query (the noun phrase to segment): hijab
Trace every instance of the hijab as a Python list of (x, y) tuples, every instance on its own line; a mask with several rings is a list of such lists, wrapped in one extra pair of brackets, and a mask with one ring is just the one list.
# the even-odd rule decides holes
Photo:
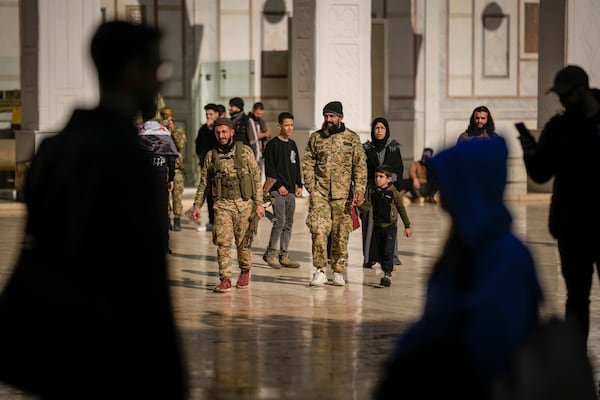
[[(374, 148), (379, 153), (385, 146), (390, 137), (390, 133), (388, 121), (382, 117), (377, 117), (372, 121), (371, 128), (371, 142)], [(380, 122), (383, 124), (386, 130), (386, 133), (383, 139), (376, 139), (375, 134), (375, 125)]]

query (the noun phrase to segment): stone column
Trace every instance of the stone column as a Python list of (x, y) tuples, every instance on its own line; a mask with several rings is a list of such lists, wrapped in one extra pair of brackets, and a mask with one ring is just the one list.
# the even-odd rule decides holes
[(291, 80), (292, 84), (291, 105), (295, 118), (296, 131), (313, 130), (321, 127), (323, 106), (330, 101), (339, 99), (344, 105), (344, 121), (347, 127), (359, 133), (370, 133), (371, 111), (371, 69), (370, 64), (371, 2), (363, 0), (295, 0), (291, 33)]
[(97, 81), (89, 53), (89, 42), (94, 31), (101, 20), (101, 0), (89, 0), (78, 2), (66, 0), (41, 1), (33, 0), (20, 0), (22, 117), (21, 130), (17, 131), (15, 147), (17, 167), (16, 182), (17, 198), (21, 197), (22, 184), (27, 167), (40, 143), (43, 139), (56, 133), (63, 127), (75, 106), (88, 106), (97, 100)]

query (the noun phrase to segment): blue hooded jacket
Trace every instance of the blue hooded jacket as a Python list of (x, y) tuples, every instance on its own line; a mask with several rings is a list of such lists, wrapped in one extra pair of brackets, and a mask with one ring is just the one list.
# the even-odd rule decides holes
[[(446, 370), (446, 374), (458, 374), (463, 382), (454, 382), (461, 390), (485, 392), (493, 380), (507, 367), (511, 357), (527, 335), (539, 321), (538, 311), (542, 296), (533, 259), (528, 249), (511, 231), (511, 216), (504, 204), (503, 195), (506, 179), (507, 148), (504, 139), (498, 137), (491, 140), (462, 142), (446, 150), (429, 160), (429, 166), (437, 176), (442, 207), (451, 215), (452, 225), (448, 241), (439, 259), (434, 266), (427, 288), (424, 310), (421, 317), (402, 334), (397, 343), (395, 357), (421, 349), (439, 349), (433, 352), (461, 370), (460, 372)], [(422, 369), (422, 375), (436, 376), (436, 367), (442, 367), (435, 357)]]

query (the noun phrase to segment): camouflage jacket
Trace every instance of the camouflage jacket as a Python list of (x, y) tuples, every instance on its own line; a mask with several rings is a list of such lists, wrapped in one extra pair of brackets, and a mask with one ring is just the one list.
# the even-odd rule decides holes
[(321, 129), (312, 133), (308, 140), (302, 163), (302, 167), (305, 188), (310, 194), (317, 193), (330, 199), (339, 199), (348, 198), (353, 184), (355, 192), (365, 192), (367, 179), (367, 173), (366, 156), (358, 134), (347, 128), (342, 132), (326, 136)]
[[(208, 152), (201, 170), (200, 180), (194, 200), (194, 206), (199, 208), (203, 205), (208, 191), (212, 190), (213, 182), (219, 174), (235, 179), (238, 175), (235, 166), (236, 145), (243, 146), (242, 159), (242, 168), (244, 173), (248, 173), (252, 176), (255, 186), (255, 193), (252, 199), (255, 205), (263, 205), (263, 195), (261, 181), (261, 173), (251, 148), (241, 143), (237, 143), (226, 154), (217, 149)], [(219, 161), (215, 162), (214, 158), (215, 154), (219, 157)]]
[(178, 152), (178, 158), (176, 161), (176, 169), (184, 169), (184, 156), (183, 158), (184, 151), (187, 141), (187, 137), (184, 131), (181, 127), (175, 127), (175, 130), (171, 134), (176, 145)]

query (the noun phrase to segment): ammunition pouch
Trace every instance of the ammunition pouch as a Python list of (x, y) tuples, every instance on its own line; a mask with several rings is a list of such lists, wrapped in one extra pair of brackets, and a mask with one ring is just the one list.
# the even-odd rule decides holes
[[(243, 165), (246, 164), (242, 159), (243, 144), (236, 142), (234, 162), (236, 172), (236, 176), (231, 176), (225, 175), (221, 172), (217, 172), (213, 180), (211, 190), (212, 197), (216, 200), (221, 198), (231, 200), (242, 198), (243, 200), (256, 199), (256, 186), (252, 175), (246, 167), (247, 172), (243, 172), (244, 170)], [(215, 166), (216, 171), (220, 171), (220, 164), (219, 157), (215, 149), (213, 149), (214, 154)]]
[(255, 198), (255, 194), (256, 186), (252, 176), (249, 172), (245, 174), (239, 174), (239, 186), (241, 194), (241, 197), (245, 200), (251, 199)]

